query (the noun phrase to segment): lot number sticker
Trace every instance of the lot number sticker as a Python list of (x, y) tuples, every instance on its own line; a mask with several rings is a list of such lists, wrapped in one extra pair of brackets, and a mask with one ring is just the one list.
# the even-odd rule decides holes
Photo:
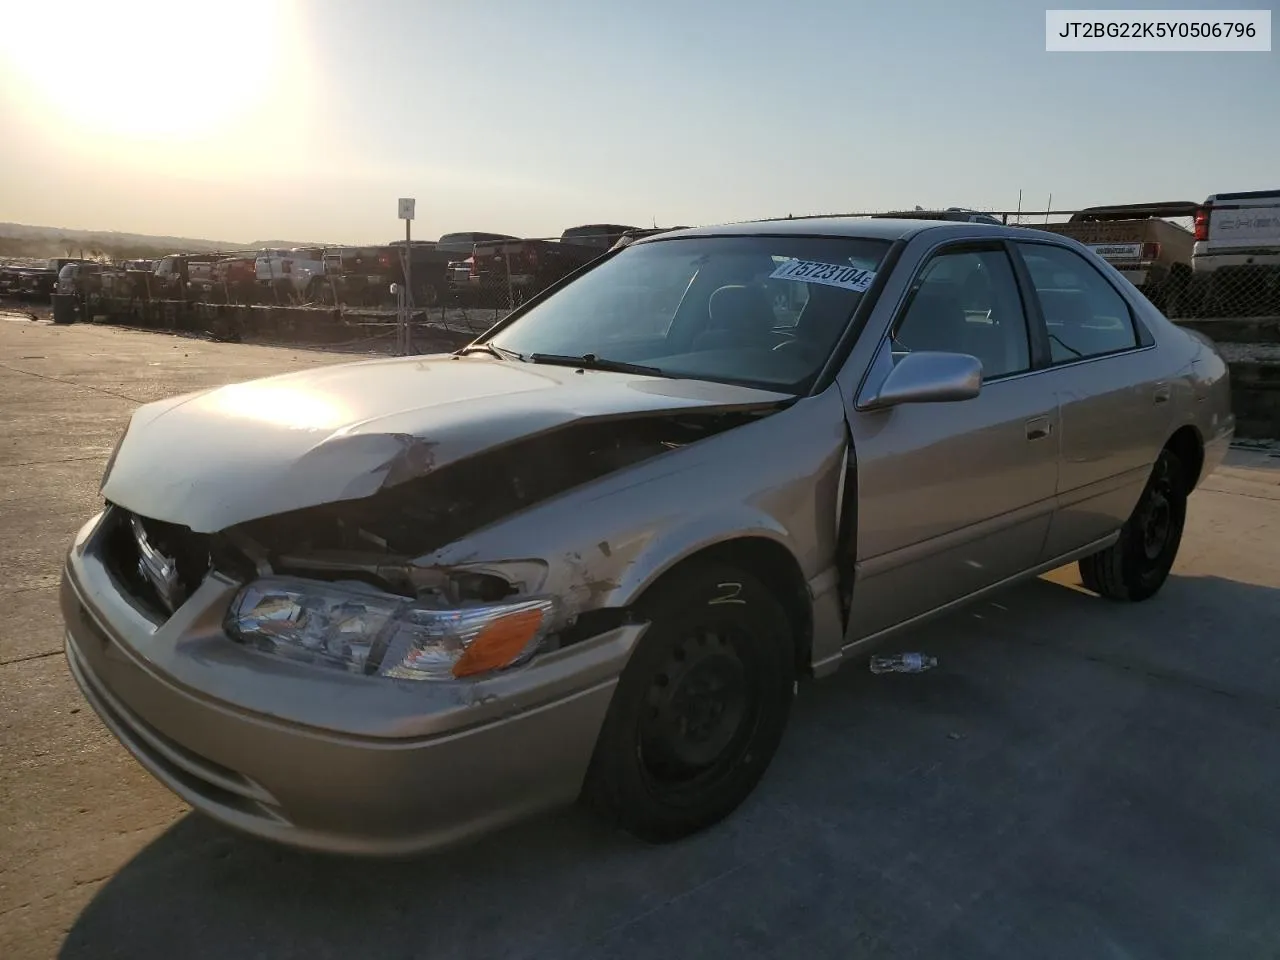
[(866, 292), (875, 276), (874, 271), (849, 265), (799, 260), (791, 260), (782, 264), (770, 275), (770, 279), (776, 279), (823, 284), (838, 287), (856, 292)]

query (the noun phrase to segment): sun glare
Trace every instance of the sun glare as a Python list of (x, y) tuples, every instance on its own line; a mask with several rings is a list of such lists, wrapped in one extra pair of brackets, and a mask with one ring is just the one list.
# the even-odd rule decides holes
[(259, 0), (220, 0), (214, 3), (79, 0), (59, 4), (54, 18), (42, 3), (15, 5), (5, 10), (5, 28), (0, 31), (0, 60), (17, 85), (14, 91), (46, 123), (60, 123), (83, 135), (106, 135), (129, 140), (192, 140), (217, 135), (264, 111), (271, 82), (284, 70), (293, 43), (287, 32), (292, 24), (285, 5)]

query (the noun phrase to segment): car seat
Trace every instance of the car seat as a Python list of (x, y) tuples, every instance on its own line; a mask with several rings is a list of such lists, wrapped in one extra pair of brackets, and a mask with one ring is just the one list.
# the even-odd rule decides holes
[(771, 332), (776, 323), (775, 314), (763, 290), (757, 286), (725, 285), (714, 291), (708, 301), (708, 325), (693, 340), (692, 349), (696, 351), (750, 347), (766, 349), (772, 346)]

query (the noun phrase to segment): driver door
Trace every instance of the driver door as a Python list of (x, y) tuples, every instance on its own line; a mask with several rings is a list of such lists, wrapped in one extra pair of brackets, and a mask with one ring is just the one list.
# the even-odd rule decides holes
[[(856, 460), (858, 502), (855, 573), (846, 645), (855, 643), (949, 605), (1033, 567), (1038, 562), (1052, 518), (1056, 492), (1059, 437), (1057, 399), (1035, 367), (1030, 329), (1009, 256), (1001, 241), (944, 246), (928, 256), (919, 269), (879, 349), (848, 418)], [(906, 403), (880, 410), (858, 409), (902, 357), (911, 351), (941, 351), (976, 355), (983, 363), (983, 381), (979, 396), (962, 401)]]

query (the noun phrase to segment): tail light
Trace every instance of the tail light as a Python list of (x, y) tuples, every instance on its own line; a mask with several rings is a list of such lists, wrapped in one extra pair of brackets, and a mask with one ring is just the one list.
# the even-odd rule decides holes
[(1142, 245), (1141, 256), (1141, 260), (1155, 260), (1159, 258), (1161, 250), (1161, 244), (1157, 242), (1147, 242)]
[(535, 248), (528, 248), (526, 251), (526, 261), (530, 267), (536, 267), (538, 263), (538, 255)]
[(378, 262), (381, 267), (388, 268), (391, 266), (391, 257), (389, 253), (383, 252), (378, 254)]
[(1196, 210), (1194, 221), (1194, 237), (1195, 241), (1207, 241), (1209, 238), (1209, 217), (1210, 211), (1208, 207), (1201, 207)]
[(287, 259), (282, 262), (282, 269), (283, 273), (288, 274), (292, 272), (293, 261)]
[(469, 266), (469, 275), (473, 277), (478, 276), (478, 261), (474, 256), (467, 261)]

